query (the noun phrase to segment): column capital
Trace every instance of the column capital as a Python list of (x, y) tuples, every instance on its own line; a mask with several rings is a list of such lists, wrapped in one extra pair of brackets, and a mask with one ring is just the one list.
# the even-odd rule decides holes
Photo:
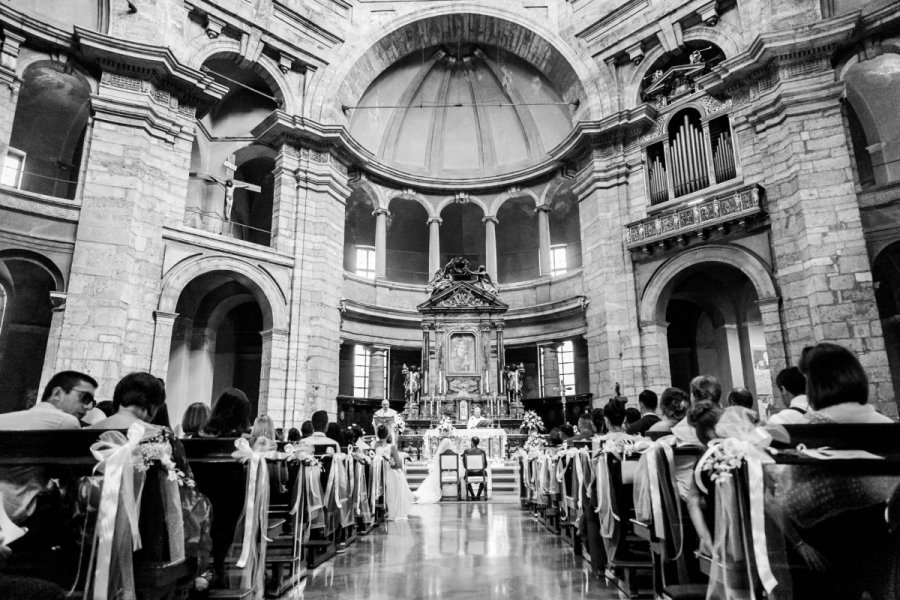
[(426, 223), (429, 225), (434, 224), (441, 225), (442, 223), (442, 218), (438, 217), (431, 217), (427, 219)]
[(158, 322), (165, 321), (174, 321), (179, 315), (179, 313), (161, 311), (157, 310), (153, 312), (154, 319)]
[(372, 211), (372, 215), (377, 217), (381, 215), (390, 216), (391, 212), (387, 209), (382, 207), (379, 207)]
[(544, 213), (549, 213), (553, 210), (551, 206), (546, 204), (542, 204), (535, 207), (534, 212), (537, 213), (543, 212)]
[(274, 328), (260, 331), (260, 335), (263, 341), (267, 341), (276, 338), (284, 338), (288, 337), (288, 331), (284, 329)]
[(500, 222), (499, 221), (496, 216), (486, 216), (482, 218), (483, 225), (484, 224), (491, 223), (495, 225), (496, 225)]
[(390, 349), (390, 345), (372, 344), (371, 347), (371, 352), (374, 354), (379, 353), (377, 354), (382, 354), (386, 352)]
[(53, 312), (62, 311), (65, 309), (67, 294), (66, 292), (52, 291), (49, 293), (50, 297), (51, 307)]
[(650, 321), (643, 321), (640, 325), (641, 329), (652, 327), (656, 327), (665, 330), (669, 327), (669, 323), (665, 321), (652, 320)]
[(765, 298), (760, 299), (756, 302), (760, 310), (767, 309), (777, 309), (781, 302), (781, 298), (777, 296), (773, 297)]

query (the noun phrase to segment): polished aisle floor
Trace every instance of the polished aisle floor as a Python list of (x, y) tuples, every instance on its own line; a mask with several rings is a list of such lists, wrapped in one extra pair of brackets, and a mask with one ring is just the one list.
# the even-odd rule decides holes
[(588, 564), (574, 556), (572, 550), (559, 537), (550, 534), (516, 504), (445, 503), (415, 507), (408, 521), (388, 523), (362, 538), (347, 551), (313, 571), (306, 580), (285, 596), (285, 600), (365, 599), (378, 600), (429, 598), (445, 600), (459, 599), (472, 600), (511, 598), (526, 600), (612, 599), (620, 597), (614, 588), (589, 575)]

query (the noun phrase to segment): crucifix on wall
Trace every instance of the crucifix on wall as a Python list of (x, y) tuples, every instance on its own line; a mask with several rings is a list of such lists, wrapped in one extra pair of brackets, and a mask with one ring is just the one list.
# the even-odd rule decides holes
[(234, 198), (234, 192), (239, 189), (245, 189), (251, 192), (259, 193), (262, 190), (260, 186), (243, 181), (235, 180), (234, 177), (237, 167), (235, 160), (235, 155), (231, 154), (226, 159), (223, 165), (226, 172), (226, 178), (222, 179), (210, 174), (204, 174), (198, 175), (204, 180), (213, 182), (221, 186), (225, 190), (224, 207), (224, 217), (225, 221), (230, 221)]

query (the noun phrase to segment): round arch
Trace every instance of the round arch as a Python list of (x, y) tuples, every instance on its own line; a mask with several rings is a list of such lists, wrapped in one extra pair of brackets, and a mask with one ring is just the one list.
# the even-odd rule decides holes
[(53, 280), (56, 291), (64, 291), (66, 288), (66, 282), (61, 270), (52, 260), (41, 254), (30, 250), (22, 249), (9, 249), (5, 250), (0, 250), (0, 261), (7, 260), (19, 260), (31, 263), (41, 268), (47, 272)]
[[(281, 103), (281, 109), (290, 114), (295, 114), (296, 108), (294, 95), (286, 92), (292, 87), (276, 64), (268, 57), (261, 54), (256, 61), (249, 61), (249, 69), (259, 76), (267, 83)], [(188, 66), (198, 69), (207, 61), (211, 59), (241, 57), (241, 45), (239, 41), (220, 37), (211, 42), (204, 34), (198, 41), (205, 41), (206, 43), (197, 44), (188, 61)]]
[(288, 330), (288, 317), (285, 295), (273, 278), (261, 268), (230, 257), (220, 256), (202, 256), (187, 259), (176, 265), (164, 276), (158, 310), (175, 314), (178, 300), (182, 292), (190, 282), (202, 275), (218, 271), (243, 276), (246, 285), (257, 301), (263, 314), (263, 322), (265, 329)]
[(640, 319), (642, 323), (665, 322), (666, 305), (674, 289), (678, 283), (678, 277), (685, 269), (703, 263), (717, 263), (734, 267), (746, 275), (753, 285), (761, 302), (777, 298), (778, 292), (770, 270), (763, 260), (749, 250), (736, 246), (724, 246), (714, 245), (689, 250), (671, 259), (658, 268), (644, 289), (640, 303)]
[[(474, 196), (467, 196), (465, 201), (461, 202), (464, 204), (473, 204), (479, 207), (485, 217), (492, 216), (488, 212), (488, 208), (486, 203), (478, 197)], [(455, 196), (451, 196), (440, 201), (434, 211), (434, 216), (439, 217), (445, 208), (460, 201)]]
[(435, 214), (433, 205), (423, 196), (415, 192), (410, 191), (392, 192), (384, 195), (384, 201), (380, 206), (388, 211), (392, 201), (396, 199), (401, 199), (413, 201), (421, 205), (425, 210), (429, 219), (436, 217), (439, 213)]
[(541, 206), (541, 198), (530, 189), (524, 188), (518, 190), (505, 192), (494, 199), (490, 206), (490, 211), (489, 215), (496, 218), (500, 210), (504, 203), (514, 198), (525, 197), (529, 197), (534, 201), (535, 207)]
[(463, 30), (472, 35), (469, 41), (490, 43), (532, 62), (542, 71), (558, 78), (564, 74), (567, 79), (559, 88), (567, 99), (580, 98), (581, 105), (573, 120), (596, 119), (614, 110), (615, 88), (609, 74), (605, 72), (583, 50), (578, 52), (559, 36), (540, 24), (512, 11), (466, 1), (436, 8), (431, 7), (416, 11), (361, 39), (334, 63), (344, 67), (330, 71), (324, 69), (314, 77), (309, 107), (317, 107), (318, 112), (309, 116), (323, 121), (344, 122), (341, 104), (354, 105), (374, 79), (394, 61), (425, 47), (443, 43), (457, 43)]

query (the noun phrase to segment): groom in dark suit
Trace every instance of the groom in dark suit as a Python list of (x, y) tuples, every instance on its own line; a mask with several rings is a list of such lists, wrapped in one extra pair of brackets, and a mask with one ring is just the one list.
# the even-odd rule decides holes
[[(471, 437), (471, 447), (466, 449), (463, 454), (466, 455), (482, 455), (482, 463), (485, 468), (481, 470), (472, 470), (466, 469), (466, 476), (482, 477), (482, 481), (480, 482), (477, 494), (473, 493), (471, 485), (467, 480), (466, 487), (469, 495), (473, 496), (476, 501), (480, 500), (481, 492), (485, 491), (485, 487), (487, 479), (487, 470), (486, 472), (487, 460), (486, 453), (478, 447), (481, 440), (476, 436)], [(466, 459), (464, 457), (464, 465)]]

